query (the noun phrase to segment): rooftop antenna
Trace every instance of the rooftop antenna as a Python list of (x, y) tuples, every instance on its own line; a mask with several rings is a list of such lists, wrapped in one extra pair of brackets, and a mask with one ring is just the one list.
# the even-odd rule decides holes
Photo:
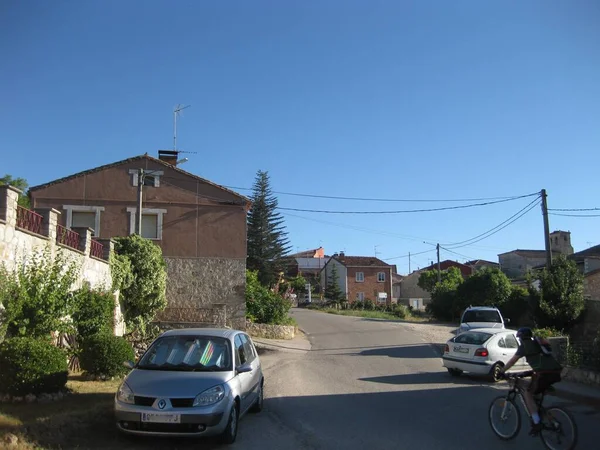
[(174, 139), (173, 150), (177, 152), (177, 118), (181, 111), (185, 109), (190, 107), (191, 105), (184, 106), (180, 104), (178, 104), (175, 108), (173, 112), (174, 116)]
[(378, 252), (377, 249), (380, 245), (375, 245), (374, 248), (374, 253), (376, 259), (380, 253), (381, 255), (381, 252)]

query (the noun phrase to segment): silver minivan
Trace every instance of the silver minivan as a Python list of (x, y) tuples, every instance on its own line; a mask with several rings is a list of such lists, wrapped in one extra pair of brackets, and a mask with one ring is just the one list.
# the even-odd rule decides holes
[(219, 435), (224, 443), (232, 443), (236, 440), (239, 419), (249, 411), (260, 412), (263, 405), (264, 377), (259, 356), (251, 339), (246, 333), (238, 330), (199, 328), (172, 330), (165, 332), (154, 341), (137, 363), (127, 362), (127, 366), (132, 369), (120, 386), (115, 396), (114, 406), (117, 429), (130, 434), (190, 437)]

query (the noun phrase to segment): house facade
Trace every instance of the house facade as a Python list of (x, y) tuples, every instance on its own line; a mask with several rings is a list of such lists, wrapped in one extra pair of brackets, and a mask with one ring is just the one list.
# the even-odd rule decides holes
[(377, 304), (391, 304), (392, 300), (393, 266), (375, 257), (353, 256), (346, 256), (343, 252), (332, 256), (321, 272), (321, 282), (323, 286), (326, 286), (331, 277), (331, 273), (335, 265), (338, 275), (338, 281), (340, 288), (345, 294), (348, 301), (352, 302), (370, 300)]
[[(546, 254), (545, 250), (516, 249), (512, 251), (503, 253), (498, 255), (501, 270), (510, 278), (517, 278), (525, 276), (528, 271), (534, 268), (545, 264), (546, 260)], [(573, 254), (573, 248), (571, 244), (570, 232), (562, 231), (558, 230), (550, 233), (550, 247), (553, 255), (557, 255), (562, 254), (566, 256)]]
[(250, 203), (248, 199), (232, 191), (180, 169), (170, 152), (159, 153), (159, 158), (142, 155), (74, 174), (30, 189), (31, 207), (54, 208), (61, 212), (60, 221), (65, 228), (82, 227), (92, 228), (94, 237), (105, 239), (133, 234), (137, 231), (138, 189), (142, 183), (142, 210), (141, 235), (161, 247), (167, 266), (167, 296), (168, 306), (158, 319), (168, 323), (203, 323), (211, 321), (212, 308), (218, 305), (227, 317), (227, 323), (241, 327), (245, 325), (246, 216)]

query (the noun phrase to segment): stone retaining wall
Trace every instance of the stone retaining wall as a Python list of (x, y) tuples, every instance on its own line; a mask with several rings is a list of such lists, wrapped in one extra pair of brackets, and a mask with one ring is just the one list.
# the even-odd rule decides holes
[(295, 326), (274, 325), (251, 323), (250, 322), (246, 324), (246, 331), (250, 336), (258, 338), (275, 339), (284, 339), (288, 340), (294, 338), (297, 332), (297, 327)]

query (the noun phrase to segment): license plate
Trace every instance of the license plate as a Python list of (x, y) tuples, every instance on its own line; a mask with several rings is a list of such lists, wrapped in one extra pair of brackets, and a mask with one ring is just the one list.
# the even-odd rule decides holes
[(454, 347), (454, 351), (460, 353), (468, 354), (469, 353), (469, 349), (467, 348), (458, 347)]
[(172, 414), (150, 413), (142, 413), (141, 418), (141, 422), (162, 423), (180, 423), (180, 414)]

